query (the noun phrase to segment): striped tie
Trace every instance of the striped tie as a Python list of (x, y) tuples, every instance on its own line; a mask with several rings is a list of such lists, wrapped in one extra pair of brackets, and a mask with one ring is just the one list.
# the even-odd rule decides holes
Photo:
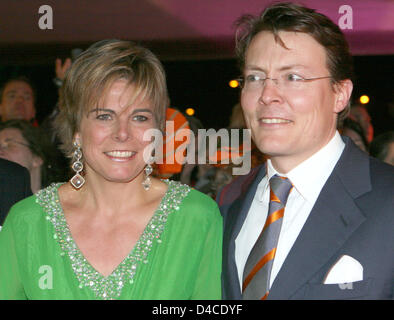
[(270, 276), (280, 232), (285, 208), (288, 196), (292, 188), (292, 184), (288, 179), (274, 175), (270, 180), (270, 200), (268, 214), (265, 225), (248, 257), (244, 270), (243, 279), (242, 296), (244, 300), (263, 300), (267, 298), (270, 286)]

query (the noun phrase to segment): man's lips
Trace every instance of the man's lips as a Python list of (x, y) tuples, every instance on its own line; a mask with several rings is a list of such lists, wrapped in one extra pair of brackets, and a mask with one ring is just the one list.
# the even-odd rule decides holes
[(259, 123), (260, 122), (264, 124), (287, 124), (293, 122), (290, 120), (282, 118), (267, 117), (263, 117), (259, 119)]
[(19, 113), (21, 113), (25, 111), (25, 107), (24, 104), (16, 104), (13, 109), (15, 109), (13, 110)]

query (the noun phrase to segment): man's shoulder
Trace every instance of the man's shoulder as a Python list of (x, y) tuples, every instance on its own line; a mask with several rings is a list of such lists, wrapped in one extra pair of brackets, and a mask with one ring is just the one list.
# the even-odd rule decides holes
[(394, 167), (379, 160), (374, 158), (370, 157), (370, 172), (372, 187), (388, 190), (394, 190)]
[(10, 161), (0, 158), (0, 173), (9, 175), (11, 173), (19, 172), (22, 174), (26, 172), (28, 170), (15, 162)]

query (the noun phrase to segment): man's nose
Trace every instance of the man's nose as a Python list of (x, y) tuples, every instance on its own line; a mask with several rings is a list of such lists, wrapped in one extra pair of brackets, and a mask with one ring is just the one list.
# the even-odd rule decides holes
[(21, 94), (16, 96), (16, 101), (19, 102), (23, 102), (27, 99), (24, 97), (25, 96)]
[(274, 102), (278, 102), (282, 101), (282, 98), (281, 91), (278, 85), (278, 81), (277, 79), (267, 78), (264, 82), (259, 100), (262, 104), (266, 104), (266, 105), (270, 104)]

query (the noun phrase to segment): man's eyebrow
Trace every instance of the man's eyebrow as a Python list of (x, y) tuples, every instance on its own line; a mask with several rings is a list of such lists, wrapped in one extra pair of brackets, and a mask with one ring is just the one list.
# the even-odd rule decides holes
[[(4, 92), (4, 95), (16, 94), (17, 92), (17, 90), (12, 90)], [(30, 92), (28, 91), (24, 91), (21, 93), (25, 96), (32, 96), (34, 95)]]
[[(296, 68), (298, 68), (307, 69), (308, 67), (304, 65), (300, 64), (292, 64), (290, 65), (286, 65), (279, 68), (279, 71), (285, 71), (290, 70)], [(263, 67), (262, 69), (261, 67), (254, 65), (249, 65), (245, 67), (245, 70), (249, 70), (256, 71), (266, 72)]]
[(290, 70), (296, 68), (307, 69), (308, 67), (304, 65), (298, 64), (293, 64), (291, 65), (287, 65), (280, 68), (279, 71), (283, 71)]
[(258, 66), (254, 65), (248, 65), (243, 69), (247, 70), (258, 71), (264, 72), (266, 71), (262, 68)]

